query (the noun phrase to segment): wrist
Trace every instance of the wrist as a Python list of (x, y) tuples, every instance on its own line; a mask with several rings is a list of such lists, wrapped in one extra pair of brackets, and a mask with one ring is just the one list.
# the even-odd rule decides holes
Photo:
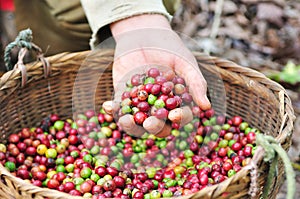
[(127, 18), (110, 24), (110, 27), (113, 37), (115, 37), (122, 34), (126, 32), (142, 29), (152, 28), (163, 29), (171, 30), (172, 29), (168, 20), (166, 17), (160, 14), (144, 14), (142, 15), (138, 15)]

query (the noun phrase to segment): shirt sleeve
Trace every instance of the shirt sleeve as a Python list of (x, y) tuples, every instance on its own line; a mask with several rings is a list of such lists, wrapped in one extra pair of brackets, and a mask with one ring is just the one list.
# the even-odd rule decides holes
[(165, 16), (171, 21), (171, 15), (167, 11), (163, 4), (162, 0), (81, 0), (81, 3), (84, 10), (90, 26), (92, 31), (92, 37), (90, 41), (91, 48), (94, 48), (100, 41), (111, 35), (109, 28), (109, 24), (132, 16), (143, 14), (161, 14)]

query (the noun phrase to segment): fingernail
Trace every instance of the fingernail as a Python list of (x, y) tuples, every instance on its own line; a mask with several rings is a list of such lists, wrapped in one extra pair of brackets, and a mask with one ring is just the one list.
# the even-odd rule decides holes
[(102, 106), (104, 110), (107, 114), (112, 114), (112, 109), (113, 105), (111, 104), (114, 102), (110, 101), (105, 101), (102, 105)]
[(211, 104), (207, 96), (206, 95), (202, 96), (204, 97), (198, 98), (196, 102), (197, 102), (198, 106), (200, 106), (201, 109), (206, 110), (210, 109), (211, 108)]
[(205, 97), (206, 101), (210, 102), (209, 101), (209, 100), (207, 96), (208, 95), (203, 96)]
[(147, 118), (143, 123), (143, 127), (151, 134), (156, 134), (161, 131), (162, 131), (162, 130), (165, 125), (165, 121), (161, 120), (154, 116), (151, 116)]
[(210, 109), (211, 108), (211, 104), (206, 94), (204, 97), (204, 99), (207, 101), (205, 103), (207, 107), (205, 108)]

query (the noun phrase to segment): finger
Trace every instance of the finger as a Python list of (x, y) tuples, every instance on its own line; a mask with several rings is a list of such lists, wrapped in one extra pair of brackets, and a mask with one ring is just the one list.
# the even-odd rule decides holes
[(139, 137), (141, 136), (145, 133), (145, 129), (141, 126), (137, 125), (134, 120), (134, 117), (132, 115), (128, 114), (125, 115), (119, 118), (119, 123), (124, 131), (130, 135), (137, 137)]
[(168, 119), (175, 123), (177, 123), (181, 125), (179, 126), (183, 126), (187, 124), (193, 120), (193, 114), (191, 109), (187, 106), (182, 106), (184, 107), (174, 109), (170, 111), (168, 115)]
[(144, 121), (143, 126), (150, 134), (153, 134), (158, 137), (163, 138), (164, 138), (170, 135), (172, 129), (170, 125), (169, 125), (164, 121), (154, 116), (150, 116)]
[[(194, 102), (203, 110), (207, 110), (211, 109), (211, 104), (206, 94), (207, 93), (207, 89), (206, 86), (202, 88), (199, 86), (202, 85), (206, 84), (206, 82), (201, 82), (203, 83), (197, 82), (189, 84), (189, 91), (193, 97)], [(198, 89), (199, 87), (200, 89)]]
[(164, 129), (163, 127), (162, 131), (155, 135), (160, 138), (164, 138), (170, 135), (171, 134), (171, 130), (172, 130), (171, 126), (167, 124), (165, 124)]
[(162, 138), (166, 137), (171, 134), (171, 126), (166, 124), (166, 122), (154, 116), (150, 116), (143, 122), (143, 126), (145, 130), (146, 130), (151, 134), (153, 134), (158, 137)]
[(112, 115), (118, 111), (120, 107), (119, 103), (117, 103), (113, 101), (105, 101), (102, 105), (102, 107), (107, 114)]
[(154, 116), (152, 116), (148, 117), (148, 118), (144, 120), (143, 125), (144, 129), (150, 133), (151, 134), (155, 134), (153, 135), (157, 134), (162, 131), (165, 125), (165, 121), (161, 120)]
[(199, 69), (196, 60), (194, 59), (189, 63), (182, 59), (178, 59), (180, 60), (176, 62), (175, 69), (179, 76), (183, 77), (184, 78), (189, 89), (190, 94), (194, 97), (193, 98), (194, 102), (203, 110), (207, 110), (211, 108), (211, 104), (208, 99), (207, 96), (207, 83)]

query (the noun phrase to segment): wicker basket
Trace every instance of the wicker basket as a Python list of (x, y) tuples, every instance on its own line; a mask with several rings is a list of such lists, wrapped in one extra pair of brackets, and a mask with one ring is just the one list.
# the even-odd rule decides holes
[[(98, 83), (95, 95), (96, 111), (104, 101), (111, 99), (113, 91), (112, 76), (111, 68), (114, 54), (113, 50), (89, 51), (74, 53), (63, 53), (47, 58), (51, 66), (51, 75), (45, 79), (42, 62), (36, 62), (26, 65), (27, 71), (27, 83), (23, 88), (21, 71), (17, 69), (4, 74), (0, 80), (0, 128), (2, 142), (5, 143), (9, 134), (17, 131), (24, 127), (36, 126), (42, 119), (51, 113), (57, 113), (65, 119), (71, 117), (74, 112), (72, 105), (72, 98), (73, 86), (77, 72), (82, 63), (89, 64), (89, 70), (84, 71), (90, 78), (80, 81), (82, 85), (88, 85), (97, 78), (95, 74), (103, 73)], [(268, 79), (260, 73), (225, 60), (214, 58), (207, 59), (203, 54), (194, 52), (194, 54), (207, 81), (210, 89), (210, 97), (217, 112), (223, 111), (224, 107), (223, 101), (219, 100), (219, 92), (225, 88), (226, 92), (226, 102), (227, 116), (241, 115), (249, 124), (258, 128), (264, 133), (274, 136), (286, 151), (290, 148), (294, 117), (291, 102), (284, 89), (278, 84)], [(68, 194), (45, 188), (36, 187), (12, 175), (0, 165), (0, 198), (49, 198), (56, 199), (71, 197)], [(240, 198), (251, 198), (248, 194), (251, 178), (250, 172), (253, 167), (244, 167), (237, 174), (221, 183), (204, 189), (193, 195), (180, 197), (178, 198), (229, 198), (233, 199)], [(269, 165), (262, 161), (263, 153), (256, 153), (253, 162), (258, 167), (258, 194), (253, 198), (259, 198), (268, 172)], [(284, 179), (283, 164), (279, 162), (279, 173), (272, 183), (272, 188), (268, 198), (275, 198), (280, 186)], [(84, 100), (91, 97), (83, 91), (75, 94)], [(83, 104), (77, 111), (83, 111), (91, 107)], [(221, 77), (224, 83), (222, 89), (216, 79)], [(229, 192), (227, 196), (222, 196), (222, 192)], [(214, 64), (216, 68), (210, 66)]]

